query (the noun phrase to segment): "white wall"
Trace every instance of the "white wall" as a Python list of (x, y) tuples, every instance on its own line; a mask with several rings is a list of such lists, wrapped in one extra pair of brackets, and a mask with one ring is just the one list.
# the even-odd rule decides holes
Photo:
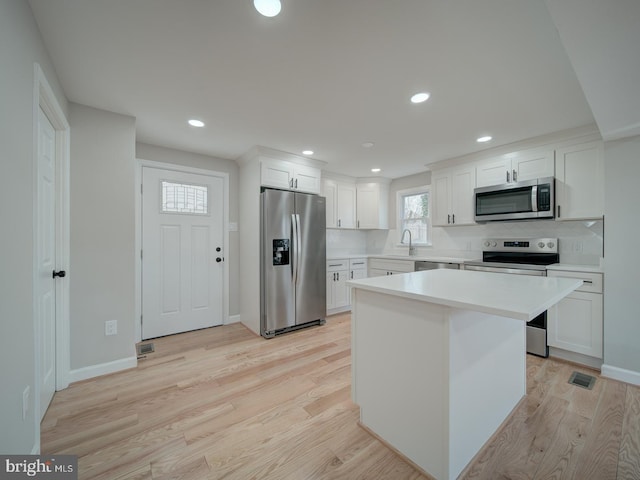
[[(239, 171), (237, 163), (233, 161), (148, 144), (136, 143), (136, 157), (140, 159), (149, 160), (220, 172), (229, 173), (229, 223), (239, 223), (238, 184)], [(230, 316), (238, 315), (240, 311), (239, 270), (239, 231), (230, 231), (228, 244), (225, 259), (229, 269), (229, 312)]]
[(640, 190), (637, 183), (640, 178), (640, 135), (632, 138), (605, 143), (605, 226), (606, 240), (605, 244), (604, 349), (604, 362), (603, 371), (610, 366), (625, 371), (635, 377), (635, 382), (640, 382), (640, 308), (638, 304), (640, 257), (640, 251), (637, 242), (640, 237), (640, 216), (638, 209), (640, 202)]
[[(73, 380), (75, 371), (126, 359), (135, 359), (135, 239), (134, 235), (135, 219), (135, 118), (108, 112), (72, 103), (70, 107), (71, 145), (71, 253), (69, 272), (70, 282), (71, 368)], [(118, 320), (118, 335), (106, 337), (104, 323), (108, 320)]]
[[(39, 416), (34, 412), (35, 382), (35, 357), (33, 291), (33, 242), (34, 174), (33, 161), (34, 149), (33, 138), (34, 62), (39, 63), (61, 106), (66, 114), (68, 109), (66, 99), (60, 87), (27, 2), (20, 0), (0, 0), (0, 158), (2, 185), (0, 192), (0, 219), (3, 225), (0, 239), (0, 452), (4, 454), (29, 454), (39, 445)], [(28, 385), (32, 391), (28, 406), (29, 410), (26, 420), (22, 420), (22, 392)]]

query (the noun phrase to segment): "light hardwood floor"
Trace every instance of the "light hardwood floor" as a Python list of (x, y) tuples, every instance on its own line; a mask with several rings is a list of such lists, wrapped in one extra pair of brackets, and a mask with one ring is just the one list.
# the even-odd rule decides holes
[[(325, 326), (311, 328), (265, 341), (237, 324), (154, 340), (156, 351), (139, 361), (138, 368), (78, 383), (56, 394), (42, 424), (42, 453), (79, 455), (80, 479), (362, 479), (428, 479), (358, 426), (358, 408), (350, 402), (350, 315), (331, 316)], [(528, 356), (528, 395), (508, 422), (465, 471), (463, 479), (573, 479), (577, 480), (640, 479), (640, 388), (598, 377), (592, 392), (566, 383), (572, 370), (594, 373), (565, 363)]]

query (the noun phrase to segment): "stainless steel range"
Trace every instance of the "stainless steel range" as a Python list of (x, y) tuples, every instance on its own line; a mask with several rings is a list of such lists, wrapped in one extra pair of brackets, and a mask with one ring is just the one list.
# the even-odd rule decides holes
[[(500, 239), (487, 239), (483, 241), (483, 259), (464, 263), (464, 269), (469, 270), (523, 275), (546, 276), (546, 266), (559, 262), (558, 245), (558, 238), (537, 238), (533, 239), (519, 238), (504, 238)], [(547, 332), (547, 313), (545, 312), (527, 323), (527, 352), (544, 357), (548, 357)]]

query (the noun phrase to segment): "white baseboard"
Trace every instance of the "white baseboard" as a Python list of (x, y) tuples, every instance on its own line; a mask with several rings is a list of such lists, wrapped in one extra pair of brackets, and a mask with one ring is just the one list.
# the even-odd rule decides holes
[(327, 310), (326, 313), (327, 316), (333, 315), (346, 312), (351, 311), (352, 308), (350, 304), (347, 306), (330, 309)]
[(589, 356), (552, 347), (549, 347), (549, 356), (559, 358), (567, 361), (583, 365), (600, 371), (603, 363), (602, 359), (597, 358)]
[(604, 364), (603, 363), (601, 370), (602, 376), (627, 383), (635, 385), (640, 386), (640, 372), (625, 369)]
[(225, 324), (239, 323), (240, 321), (240, 315), (238, 314), (236, 315), (231, 315), (228, 317), (228, 321)]
[(70, 383), (76, 382), (128, 369), (137, 367), (137, 358), (135, 356), (104, 363), (69, 371), (69, 379)]

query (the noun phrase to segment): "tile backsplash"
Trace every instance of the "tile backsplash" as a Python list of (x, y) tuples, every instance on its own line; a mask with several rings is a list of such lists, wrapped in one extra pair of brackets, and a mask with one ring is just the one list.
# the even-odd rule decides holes
[[(481, 257), (483, 239), (494, 237), (534, 238), (543, 237), (557, 237), (559, 241), (560, 262), (581, 265), (599, 265), (603, 256), (604, 224), (603, 220), (591, 221), (544, 221), (497, 222), (480, 225), (453, 227), (432, 227), (432, 247), (418, 247), (418, 255), (448, 256), (472, 259)], [(397, 230), (331, 230), (327, 231), (327, 252), (329, 256), (361, 254), (407, 254), (408, 246), (398, 245), (399, 237)]]

